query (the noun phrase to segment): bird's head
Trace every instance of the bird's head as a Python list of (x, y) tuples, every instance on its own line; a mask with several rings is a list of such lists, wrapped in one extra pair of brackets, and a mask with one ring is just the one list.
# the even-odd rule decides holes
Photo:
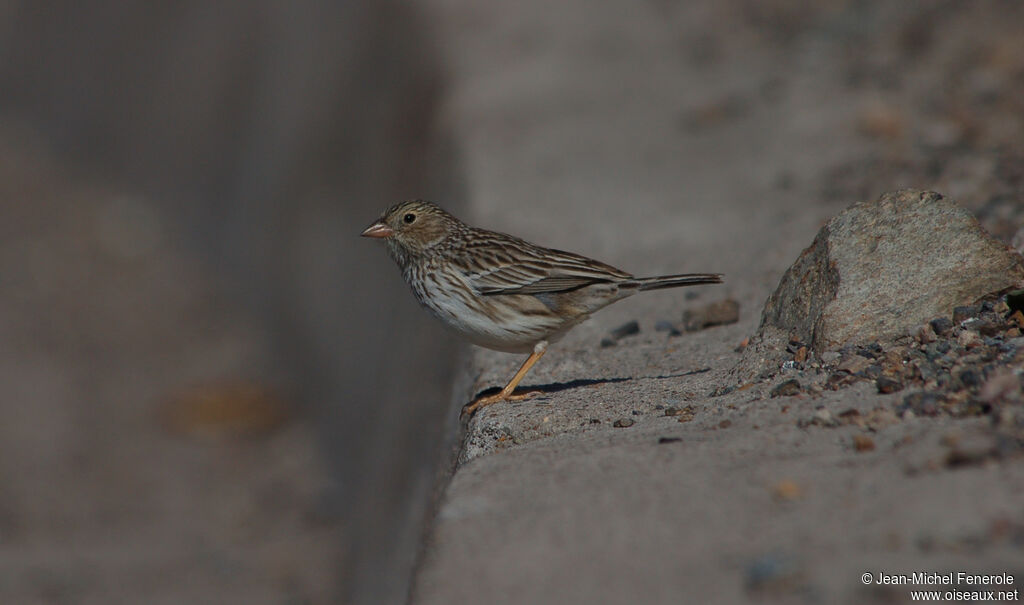
[(390, 250), (400, 261), (407, 257), (424, 255), (444, 240), (457, 229), (460, 223), (457, 219), (432, 202), (417, 200), (398, 203), (387, 210), (381, 217), (362, 232), (361, 236), (384, 239)]

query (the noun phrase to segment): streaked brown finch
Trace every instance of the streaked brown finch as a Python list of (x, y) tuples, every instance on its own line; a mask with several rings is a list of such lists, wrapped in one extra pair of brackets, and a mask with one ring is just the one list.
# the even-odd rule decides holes
[(396, 203), (360, 235), (383, 240), (418, 301), (448, 327), (473, 344), (500, 351), (531, 354), (500, 393), (475, 399), (462, 412), (471, 416), (477, 409), (499, 401), (525, 399), (534, 393), (514, 394), (516, 386), (545, 352), (549, 343), (555, 342), (597, 310), (641, 291), (722, 282), (720, 274), (682, 274), (639, 278), (614, 267), (574, 253), (537, 246), (515, 237), (466, 225), (432, 202), (419, 200)]

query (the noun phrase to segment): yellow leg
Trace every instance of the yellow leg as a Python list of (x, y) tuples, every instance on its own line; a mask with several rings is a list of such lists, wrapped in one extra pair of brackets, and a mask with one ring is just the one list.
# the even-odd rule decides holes
[(462, 412), (463, 416), (471, 416), (480, 408), (505, 400), (514, 401), (523, 400), (533, 396), (536, 392), (514, 395), (514, 390), (532, 367), (545, 354), (547, 342), (540, 342), (535, 348), (506, 386), (497, 394), (479, 398), (464, 407)]

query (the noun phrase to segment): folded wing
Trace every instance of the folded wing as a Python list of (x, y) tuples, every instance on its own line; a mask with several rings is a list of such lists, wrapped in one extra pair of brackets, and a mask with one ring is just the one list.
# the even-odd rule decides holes
[(631, 275), (604, 263), (576, 254), (559, 250), (543, 248), (518, 239), (506, 236), (498, 240), (478, 241), (472, 254), (467, 257), (481, 260), (465, 270), (470, 282), (482, 295), (513, 294), (533, 294), (566, 292), (597, 283), (606, 283), (631, 278)]

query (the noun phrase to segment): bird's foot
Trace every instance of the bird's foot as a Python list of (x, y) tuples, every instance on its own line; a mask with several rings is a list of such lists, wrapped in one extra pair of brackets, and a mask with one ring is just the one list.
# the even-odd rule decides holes
[(513, 393), (505, 394), (503, 391), (492, 395), (480, 397), (463, 407), (461, 414), (462, 418), (470, 418), (481, 408), (488, 406), (501, 401), (522, 401), (544, 393), (541, 391), (530, 391), (522, 393)]

